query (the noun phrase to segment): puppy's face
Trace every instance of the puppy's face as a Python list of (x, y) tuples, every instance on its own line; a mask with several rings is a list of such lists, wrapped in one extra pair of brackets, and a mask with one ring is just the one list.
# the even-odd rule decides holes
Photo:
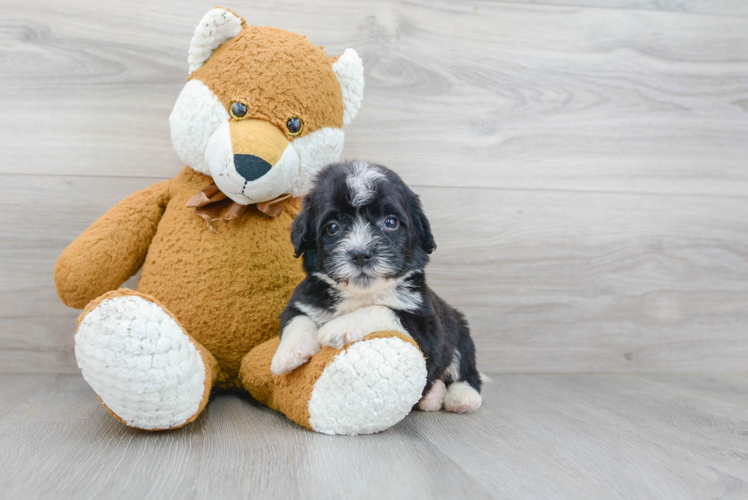
[(427, 218), (423, 212), (418, 198), (395, 173), (384, 167), (362, 162), (348, 162), (330, 165), (320, 172), (315, 181), (315, 186), (304, 200), (303, 210), (293, 223), (292, 240), (297, 256), (304, 255), (304, 266), (307, 273), (321, 273), (338, 283), (351, 283), (359, 287), (367, 287), (380, 280), (400, 277), (409, 272), (423, 269), (428, 261), (428, 255), (436, 248)]

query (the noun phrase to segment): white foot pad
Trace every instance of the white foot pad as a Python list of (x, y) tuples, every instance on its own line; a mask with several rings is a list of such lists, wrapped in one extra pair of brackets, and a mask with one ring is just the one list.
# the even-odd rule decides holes
[(388, 337), (357, 342), (339, 354), (326, 368), (316, 383), (309, 402), (309, 423), (315, 431), (327, 434), (344, 434), (351, 435), (376, 433), (391, 427), (405, 417), (419, 400), (426, 382), (426, 369), (424, 357), (415, 346), (398, 338)]
[(482, 398), (476, 390), (466, 382), (454, 382), (448, 387), (443, 406), (446, 411), (460, 413), (471, 413), (475, 411), (481, 406)]
[(120, 296), (105, 300), (83, 318), (75, 338), (75, 354), (84, 378), (99, 396), (107, 407), (130, 426), (145, 429), (166, 429), (180, 426), (197, 413), (204, 396), (206, 371), (203, 361), (195, 346), (172, 317), (156, 304), (138, 296)]

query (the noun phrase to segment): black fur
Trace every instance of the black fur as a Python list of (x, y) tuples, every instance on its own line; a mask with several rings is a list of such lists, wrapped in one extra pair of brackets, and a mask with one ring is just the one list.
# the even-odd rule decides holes
[[(333, 317), (340, 314), (336, 307), (344, 300), (335, 283), (351, 283), (361, 289), (381, 279), (400, 280), (394, 292), (407, 306), (409, 298), (420, 297), (420, 302), (410, 307), (398, 307), (392, 303), (380, 304), (393, 310), (404, 328), (418, 344), (427, 359), (428, 378), (424, 394), (430, 389), (434, 381), (441, 378), (447, 385), (463, 380), (480, 392), (481, 382), (475, 363), (475, 349), (465, 317), (435, 294), (427, 285), (424, 270), (429, 261), (429, 255), (436, 247), (428, 220), (423, 211), (418, 197), (397, 174), (382, 166), (372, 165), (379, 174), (371, 184), (371, 198), (365, 203), (354, 206), (354, 192), (346, 182), (357, 162), (331, 164), (318, 174), (314, 188), (303, 201), (303, 209), (292, 225), (292, 241), (297, 257), (302, 256), (307, 277), (296, 289), (281, 317), (281, 330), (295, 317), (304, 313), (301, 308), (311, 306)], [(357, 220), (368, 222), (367, 231), (371, 235), (369, 248), (372, 252), (371, 260), (363, 267), (354, 265), (347, 251), (341, 251), (344, 239), (350, 236)], [(459, 350), (459, 374), (455, 380), (446, 372)], [(384, 220), (391, 216), (398, 220), (399, 226), (393, 230), (385, 225)], [(330, 222), (338, 223), (339, 233), (331, 236), (327, 231)]]

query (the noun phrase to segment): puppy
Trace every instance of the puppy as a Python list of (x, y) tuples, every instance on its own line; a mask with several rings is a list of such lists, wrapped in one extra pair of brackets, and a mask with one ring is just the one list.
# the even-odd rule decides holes
[(297, 287), (281, 317), (281, 340), (270, 367), (274, 374), (289, 372), (304, 363), (324, 346), (340, 347), (375, 332), (387, 330), (400, 332), (414, 339), (426, 357), (428, 375), (423, 397), (418, 405), (421, 410), (445, 410), (463, 413), (475, 411), (481, 405), (481, 382), (475, 361), (475, 348), (464, 316), (437, 296), (427, 285), (424, 270), (436, 245), (418, 196), (395, 173), (384, 167), (363, 162), (344, 162), (330, 165), (317, 174), (314, 187), (303, 203), (303, 209), (292, 225), (292, 241), (297, 257), (303, 255), (303, 263), (307, 276)]

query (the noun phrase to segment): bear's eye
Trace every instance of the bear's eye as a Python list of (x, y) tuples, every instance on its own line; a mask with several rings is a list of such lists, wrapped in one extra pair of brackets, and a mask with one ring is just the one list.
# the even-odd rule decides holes
[(246, 115), (248, 110), (246, 105), (240, 102), (233, 102), (230, 107), (230, 113), (232, 117), (239, 119), (244, 118)]
[(339, 224), (333, 221), (333, 222), (328, 223), (326, 227), (326, 231), (330, 236), (334, 236), (339, 232), (340, 228)]
[(397, 229), (399, 226), (399, 221), (393, 217), (386, 217), (384, 221), (384, 226), (388, 229)]
[(293, 117), (288, 120), (286, 125), (291, 136), (295, 136), (300, 134), (303, 128), (303, 123), (301, 119), (297, 117)]

